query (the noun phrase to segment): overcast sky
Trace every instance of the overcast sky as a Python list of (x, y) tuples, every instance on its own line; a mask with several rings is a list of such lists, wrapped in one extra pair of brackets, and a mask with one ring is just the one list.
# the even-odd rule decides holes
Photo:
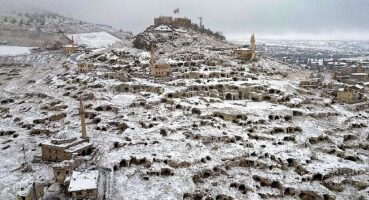
[(203, 16), (205, 26), (217, 31), (221, 31), (229, 38), (245, 38), (254, 32), (258, 38), (309, 39), (369, 39), (369, 0), (0, 0), (0, 7), (4, 8), (21, 6), (25, 8), (29, 8), (49, 10), (67, 16), (81, 19), (90, 22), (112, 25), (113, 27), (138, 33), (142, 31), (149, 25), (153, 23), (153, 18), (160, 15), (172, 15), (175, 8), (180, 8), (180, 16), (189, 18), (197, 22), (199, 16)]

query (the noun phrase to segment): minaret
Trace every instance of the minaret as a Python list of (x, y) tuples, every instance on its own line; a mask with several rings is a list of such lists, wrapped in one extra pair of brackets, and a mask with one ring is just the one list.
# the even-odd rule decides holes
[(254, 33), (253, 33), (250, 39), (250, 46), (251, 50), (255, 50), (255, 38)]
[(250, 47), (252, 51), (252, 58), (250, 59), (255, 59), (256, 57), (256, 51), (255, 38), (254, 33), (253, 33), (250, 39)]
[(86, 131), (85, 117), (84, 106), (82, 100), (82, 98), (80, 98), (80, 107), (79, 112), (81, 123), (81, 134), (82, 132), (81, 138), (84, 139), (88, 139)]

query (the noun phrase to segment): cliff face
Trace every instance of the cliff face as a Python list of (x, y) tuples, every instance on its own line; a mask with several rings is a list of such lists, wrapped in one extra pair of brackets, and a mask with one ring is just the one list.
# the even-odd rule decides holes
[(151, 46), (152, 45), (156, 46), (163, 45), (175, 46), (176, 41), (180, 36), (185, 37), (184, 35), (180, 35), (177, 33), (173, 32), (169, 33), (157, 32), (153, 32), (149, 31), (151, 32), (145, 32), (138, 34), (133, 42), (134, 47), (140, 49), (144, 49), (149, 50)]

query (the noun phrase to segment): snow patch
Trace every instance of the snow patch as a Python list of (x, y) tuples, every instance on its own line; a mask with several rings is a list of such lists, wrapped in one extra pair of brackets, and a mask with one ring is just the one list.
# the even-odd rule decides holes
[(26, 54), (30, 54), (32, 48), (28, 47), (11, 46), (0, 46), (0, 56), (14, 56)]
[(108, 47), (116, 43), (121, 42), (121, 40), (110, 34), (106, 32), (93, 32), (91, 33), (73, 34), (69, 34), (65, 35), (70, 39), (73, 40), (76, 44), (80, 45), (84, 45), (90, 48), (99, 48)]
[(125, 94), (123, 95), (117, 95), (113, 97), (112, 102), (113, 103), (118, 105), (127, 106), (133, 103), (133, 102), (136, 98), (136, 96), (134, 95), (129, 95)]

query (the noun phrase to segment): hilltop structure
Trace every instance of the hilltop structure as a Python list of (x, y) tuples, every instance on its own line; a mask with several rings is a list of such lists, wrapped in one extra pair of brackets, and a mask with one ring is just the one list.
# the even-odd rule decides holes
[(154, 27), (157, 27), (162, 25), (166, 25), (171, 26), (174, 28), (181, 28), (179, 27), (187, 28), (191, 27), (192, 24), (190, 19), (186, 18), (174, 18), (170, 16), (161, 16), (159, 17), (154, 19)]
[(255, 60), (256, 58), (256, 50), (255, 37), (253, 33), (250, 39), (250, 45), (246, 45), (240, 48), (235, 50), (234, 52), (239, 59), (246, 60)]

